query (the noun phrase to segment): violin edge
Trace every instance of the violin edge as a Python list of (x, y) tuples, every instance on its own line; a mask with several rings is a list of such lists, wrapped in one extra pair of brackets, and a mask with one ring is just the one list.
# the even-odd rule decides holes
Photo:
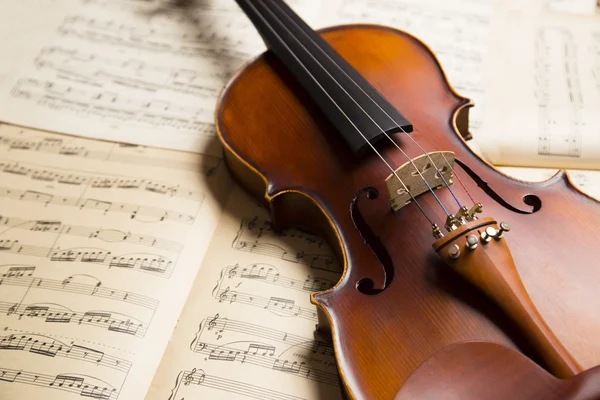
[[(309, 204), (315, 213), (324, 219), (326, 223), (322, 225), (325, 229), (318, 233), (333, 239), (328, 241), (334, 250), (341, 252), (344, 270), (341, 279), (333, 288), (323, 292), (312, 293), (310, 297), (312, 303), (318, 307), (320, 317), (324, 315), (329, 326), (333, 328), (333, 319), (326, 306), (322, 301), (326, 293), (332, 294), (337, 287), (341, 285), (348, 272), (348, 262), (344, 253), (344, 243), (335, 223), (331, 219), (327, 211), (310, 192), (294, 189), (278, 188), (273, 184), (268, 175), (252, 164), (252, 158), (246, 159), (236, 149), (234, 144), (230, 144), (221, 130), (221, 108), (225, 97), (230, 86), (249, 66), (265, 57), (264, 53), (245, 63), (222, 90), (216, 112), (217, 132), (219, 138), (224, 147), (226, 161), (237, 180), (243, 187), (255, 197), (264, 201), (269, 207), (275, 224), (281, 228), (295, 225), (287, 223), (280, 210), (287, 203), (292, 204), (298, 199), (302, 199)], [(537, 184), (518, 180), (503, 173), (470, 149), (459, 132), (457, 125), (457, 119), (460, 111), (473, 105), (471, 101), (457, 94), (449, 83), (441, 65), (431, 50), (421, 41), (408, 33), (391, 28), (386, 28), (386, 30), (400, 33), (411, 38), (416, 42), (429, 51), (431, 58), (435, 60), (437, 67), (442, 74), (447, 87), (454, 95), (458, 101), (456, 107), (450, 110), (452, 118), (447, 123), (474, 157), (501, 175), (515, 182), (525, 182), (531, 189), (535, 189), (537, 185), (548, 186), (547, 182), (565, 181), (570, 182), (568, 178), (564, 180), (564, 175)], [(339, 370), (347, 392), (351, 399), (358, 399), (350, 390), (350, 382), (346, 376), (343, 369)], [(380, 26), (372, 25), (348, 25), (352, 27), (366, 26), (371, 28)], [(340, 27), (330, 27), (325, 32), (334, 30)], [(570, 187), (580, 192), (571, 182)], [(333, 334), (334, 347), (338, 348)]]
[[(452, 344), (434, 354), (417, 368), (397, 394), (394, 400), (407, 400), (417, 398), (427, 400), (437, 400), (442, 392), (448, 400), (479, 400), (485, 394), (487, 400), (500, 400), (517, 397), (522, 400), (600, 400), (600, 366), (586, 371), (567, 379), (560, 379), (553, 376), (524, 355), (499, 343), (475, 341)], [(501, 377), (504, 379), (473, 379), (473, 375), (478, 375), (483, 373), (487, 376)], [(504, 382), (508, 381), (524, 383), (517, 385), (505, 385)], [(451, 361), (454, 368), (446, 368)], [(430, 380), (433, 375), (437, 376), (435, 380)], [(451, 384), (452, 392), (447, 390)], [(520, 389), (515, 393), (515, 387)]]

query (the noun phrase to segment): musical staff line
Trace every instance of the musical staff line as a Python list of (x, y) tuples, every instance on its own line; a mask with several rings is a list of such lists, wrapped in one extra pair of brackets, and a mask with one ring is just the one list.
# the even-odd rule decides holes
[(190, 225), (195, 222), (196, 216), (163, 209), (132, 204), (107, 201), (96, 199), (54, 195), (49, 193), (29, 190), (21, 190), (10, 188), (0, 187), (0, 197), (23, 201), (27, 201), (41, 203), (46, 206), (50, 204), (55, 205), (79, 208), (81, 210), (94, 210), (102, 212), (106, 215), (108, 213), (117, 213), (128, 214), (130, 218), (142, 222), (161, 222), (166, 220)]
[(335, 283), (327, 279), (320, 278), (316, 278), (309, 276), (305, 280), (291, 278), (280, 275), (277, 268), (269, 264), (257, 263), (241, 268), (238, 264), (224, 268), (220, 281), (226, 278), (231, 279), (249, 280), (263, 282), (295, 290), (313, 292), (322, 291), (333, 287)]
[(74, 49), (69, 49), (58, 46), (43, 48), (35, 61), (36, 66), (54, 70), (63, 74), (70, 74), (93, 81), (100, 79), (105, 79), (112, 84), (125, 82), (132, 83), (150, 90), (166, 90), (195, 95), (204, 99), (216, 98), (219, 90), (214, 81), (225, 81), (231, 74), (243, 61), (238, 58), (233, 58), (229, 63), (221, 56), (223, 62), (216, 64), (220, 67), (202, 72), (189, 68), (170, 67), (150, 64), (143, 60), (133, 58), (125, 60), (115, 57), (110, 57), (99, 54), (84, 52)]
[(42, 387), (49, 389), (54, 389), (77, 394), (83, 397), (87, 397), (105, 400), (114, 400), (118, 399), (119, 393), (116, 388), (106, 383), (95, 378), (84, 375), (76, 374), (61, 374), (53, 376), (31, 372), (0, 367), (0, 384), (5, 383), (18, 383)]
[[(234, 39), (232, 35), (228, 34), (221, 34), (221, 31), (230, 31), (230, 28), (235, 24), (239, 30), (250, 30), (252, 26), (250, 22), (242, 16), (235, 17), (228, 14), (225, 18), (213, 13), (211, 24), (204, 24), (202, 31), (194, 31), (193, 35), (185, 31), (177, 30), (161, 29), (161, 26), (151, 27), (153, 28), (116, 22), (116, 20), (101, 20), (80, 15), (69, 16), (64, 20), (62, 26), (58, 29), (66, 31), (70, 30), (74, 31), (87, 29), (100, 31), (104, 33), (111, 33), (117, 36), (127, 36), (147, 38), (150, 42), (164, 41), (170, 43), (174, 43), (201, 44), (218, 42), (221, 46), (231, 46), (235, 48), (240, 48), (242, 41), (238, 39)], [(215, 20), (227, 19), (228, 17), (229, 21), (224, 21), (228, 26), (220, 26)], [(231, 18), (236, 18), (235, 23), (231, 22)]]
[[(71, 310), (65, 307), (60, 308), (52, 307), (58, 305), (49, 303), (25, 304), (0, 301), (0, 313), (4, 313), (8, 316), (18, 317), (20, 321), (23, 317), (44, 319), (44, 322), (49, 323), (69, 324), (86, 325), (106, 329), (109, 331), (134, 336), (140, 338), (144, 337), (147, 329), (145, 324), (131, 317), (123, 315), (119, 313), (107, 311), (91, 311), (83, 312)], [(112, 314), (127, 318), (126, 319), (114, 318)]]
[[(577, 158), (581, 157), (582, 147), (582, 131), (586, 125), (582, 115), (584, 104), (583, 96), (580, 84), (576, 52), (576, 44), (571, 33), (562, 29), (542, 28), (538, 33), (535, 44), (536, 68), (536, 94), (540, 124), (538, 139), (538, 154), (548, 156), (563, 156)], [(552, 61), (557, 59), (561, 62)]]
[(197, 353), (207, 355), (209, 361), (239, 362), (242, 364), (248, 364), (270, 369), (285, 373), (292, 374), (295, 376), (334, 386), (338, 386), (339, 382), (339, 377), (336, 371), (332, 373), (309, 367), (305, 361), (291, 361), (278, 358), (274, 354), (276, 350), (274, 346), (267, 346), (256, 343), (249, 344), (247, 350), (242, 350), (231, 347), (220, 345), (214, 345), (202, 342), (193, 350)]
[(75, 344), (70, 345), (47, 336), (33, 334), (19, 335), (12, 334), (5, 336), (0, 336), (0, 351), (22, 351), (34, 354), (53, 358), (58, 357), (66, 358), (90, 363), (125, 373), (129, 372), (132, 365), (129, 361), (109, 355), (104, 352)]
[[(256, 217), (243, 219), (239, 229), (232, 243), (232, 249), (268, 256), (290, 262), (303, 264), (315, 269), (333, 272), (340, 272), (340, 267), (336, 258), (326, 245), (324, 241), (314, 235), (293, 229), (280, 233), (276, 233), (270, 221), (262, 220)], [(278, 242), (286, 242), (286, 247), (270, 242), (268, 238), (276, 238)], [(296, 251), (290, 250), (299, 244), (306, 250)], [(315, 251), (323, 251), (318, 253)]]
[(50, 248), (32, 245), (21, 244), (18, 240), (8, 240), (4, 239), (0, 241), (0, 252), (28, 256), (47, 258), (51, 261), (62, 262), (79, 262), (89, 264), (109, 266), (107, 268), (123, 268), (129, 270), (148, 273), (169, 278), (174, 268), (174, 263), (167, 258), (158, 255), (146, 253), (132, 253), (113, 256), (111, 252), (102, 249), (90, 248), (74, 248), (68, 249)]
[[(28, 268), (36, 269), (34, 267), (10, 267), (6, 273), (0, 273), (0, 287), (5, 285), (12, 286), (67, 292), (109, 299), (136, 305), (146, 308), (155, 312), (159, 302), (158, 300), (131, 292), (114, 289), (102, 286), (100, 280), (96, 285), (81, 283), (76, 281), (77, 277), (72, 276), (62, 280), (58, 280), (43, 278), (31, 277), (31, 274), (24, 276), (23, 271)], [(0, 270), (5, 267), (0, 265)]]
[(234, 249), (272, 257), (295, 263), (305, 264), (315, 269), (320, 269), (328, 271), (335, 271), (337, 267), (333, 257), (328, 255), (309, 253), (303, 251), (297, 252), (291, 252), (278, 245), (267, 243), (261, 243), (242, 241), (237, 241), (235, 244)]
[[(95, 150), (82, 145), (72, 145), (68, 142), (85, 143), (88, 139), (65, 140), (67, 139), (46, 137), (36, 138), (22, 138), (4, 134), (0, 136), (0, 147), (5, 147), (10, 151), (25, 151), (38, 152), (46, 154), (54, 154), (69, 157), (75, 157), (94, 160), (101, 160), (132, 164), (154, 166), (191, 171), (202, 170), (206, 176), (212, 176), (221, 164), (222, 158), (203, 153), (201, 158), (196, 162), (162, 158), (156, 156), (121, 154), (133, 150), (148, 150), (143, 146), (139, 146), (120, 143), (110, 144), (111, 148), (107, 151)], [(3, 127), (0, 126), (0, 133)]]
[(214, 288), (213, 293), (214, 297), (221, 303), (227, 303), (231, 304), (236, 303), (248, 305), (265, 309), (278, 316), (285, 317), (297, 317), (314, 321), (318, 320), (316, 309), (301, 307), (295, 305), (295, 301), (287, 299), (275, 297), (267, 298), (231, 290), (228, 286), (226, 289), (220, 289)]
[(58, 233), (61, 235), (68, 235), (101, 240), (108, 243), (123, 242), (166, 250), (178, 254), (182, 251), (182, 246), (180, 243), (161, 238), (110, 229), (94, 228), (85, 226), (69, 225), (57, 220), (28, 220), (4, 215), (0, 215), (0, 228), (5, 227), (10, 227), (1, 233), (5, 233), (10, 229), (19, 229), (37, 232)]
[(315, 354), (320, 354), (328, 356), (334, 356), (333, 344), (297, 335), (286, 332), (237, 320), (231, 320), (227, 318), (221, 318), (218, 313), (213, 317), (208, 317), (201, 322), (196, 336), (190, 345), (190, 349), (194, 351), (200, 346), (200, 339), (204, 333), (214, 333), (216, 340), (220, 340), (229, 332), (239, 333), (254, 338), (259, 338), (279, 342), (288, 346), (309, 351)]
[(338, 15), (342, 23), (355, 23), (361, 21), (398, 27), (421, 38), (434, 49), (456, 90), (480, 101), (485, 93), (485, 87), (482, 71), (489, 45), (484, 39), (489, 31), (493, 8), (485, 1), (460, 5), (453, 3), (441, 3), (433, 8), (422, 2), (376, 0), (378, 1), (346, 0), (339, 6)]
[(204, 199), (204, 194), (198, 191), (191, 189), (182, 188), (177, 185), (139, 178), (121, 177), (108, 175), (100, 176), (96, 174), (90, 175), (83, 172), (69, 169), (48, 168), (44, 166), (40, 166), (18, 162), (0, 162), (0, 172), (27, 177), (34, 181), (49, 182), (72, 186), (76, 186), (89, 185), (89, 188), (100, 190), (123, 190), (127, 191), (138, 190), (171, 197), (176, 197), (201, 203)]
[(150, 102), (146, 99), (126, 97), (100, 91), (91, 91), (84, 89), (78, 89), (71, 86), (51, 81), (42, 81), (31, 78), (22, 78), (17, 81), (11, 91), (13, 97), (36, 101), (37, 106), (94, 117), (100, 116), (105, 120), (116, 120), (125, 125), (132, 125), (141, 126), (147, 129), (163, 129), (167, 128), (213, 138), (215, 129), (207, 115), (212, 115), (208, 109), (188, 107), (184, 105), (160, 102)]
[[(58, 33), (65, 37), (73, 37), (96, 44), (101, 43), (109, 45), (164, 54), (172, 54), (185, 57), (195, 57), (209, 59), (214, 58), (217, 54), (232, 60), (238, 59), (240, 66), (251, 54), (232, 48), (223, 47), (228, 45), (226, 40), (222, 40), (218, 49), (212, 48), (209, 40), (218, 40), (217, 34), (208, 36), (203, 40), (184, 40), (183, 34), (179, 36), (178, 41), (173, 41), (172, 37), (161, 37), (159, 32), (152, 37), (135, 35), (134, 32), (125, 32), (127, 28), (136, 29), (132, 26), (125, 26), (121, 29), (111, 21), (100, 21), (82, 16), (66, 17), (64, 22), (58, 29)], [(231, 46), (238, 45), (240, 41), (235, 41)], [(226, 39), (229, 37), (224, 35), (220, 37)], [(111, 22), (113, 27), (111, 30)]]
[(219, 377), (214, 375), (208, 375), (202, 370), (193, 369), (190, 371), (183, 371), (179, 373), (176, 379), (174, 388), (172, 390), (168, 400), (179, 400), (178, 393), (182, 385), (186, 387), (193, 385), (200, 386), (240, 395), (245, 397), (263, 400), (306, 400), (303, 398), (268, 389), (263, 387), (252, 385), (238, 381)]

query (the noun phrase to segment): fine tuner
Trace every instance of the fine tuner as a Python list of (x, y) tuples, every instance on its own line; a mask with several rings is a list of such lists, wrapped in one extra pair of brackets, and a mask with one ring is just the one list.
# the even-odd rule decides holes
[[(510, 225), (504, 221), (499, 224), (492, 218), (487, 217), (470, 221), (453, 230), (445, 237), (441, 237), (434, 242), (433, 247), (447, 265), (492, 299), (509, 315), (520, 324), (523, 331), (544, 355), (545, 362), (562, 375), (581, 368), (550, 329), (530, 298), (521, 280), (514, 260), (503, 234), (510, 231)], [(529, 318), (522, 317), (527, 314)]]
[[(417, 38), (397, 29), (375, 25), (350, 25), (314, 32), (283, 0), (236, 0), (263, 38), (270, 51), (243, 66), (220, 94), (215, 127), (225, 150), (225, 160), (239, 183), (269, 207), (279, 230), (295, 225), (324, 235), (344, 265), (343, 277), (333, 288), (311, 294), (309, 300), (319, 308), (319, 331), (331, 337), (346, 396), (351, 400), (445, 398), (450, 393), (463, 400), (502, 400), (508, 398), (563, 400), (599, 398), (600, 367), (594, 370), (600, 347), (597, 343), (600, 322), (596, 307), (581, 307), (581, 299), (596, 305), (599, 274), (597, 250), (600, 204), (579, 193), (563, 174), (546, 183), (534, 184), (511, 179), (473, 153), (468, 145), (468, 110), (474, 103), (454, 91), (434, 53)], [(548, 229), (567, 205), (571, 215), (561, 221), (561, 230)], [(576, 248), (576, 252), (559, 251), (564, 246)], [(561, 328), (559, 339), (552, 330)], [(485, 204), (487, 217), (481, 216)]]
[[(510, 228), (509, 224), (505, 222), (501, 222), (498, 229), (492, 226), (487, 227), (477, 235), (475, 234), (471, 234), (467, 235), (464, 247), (465, 248), (470, 251), (475, 250), (480, 242), (485, 245), (492, 241), (492, 239), (501, 240), (504, 236), (504, 232), (509, 232)], [(448, 247), (448, 255), (453, 259), (458, 259), (461, 255), (461, 245), (454, 243)]]
[[(448, 187), (453, 184), (455, 154), (450, 151), (437, 151), (423, 154), (407, 161), (386, 178), (386, 185), (390, 199), (390, 204), (393, 211), (398, 211), (412, 202), (419, 196), (430, 191)], [(476, 215), (483, 211), (482, 203), (476, 203), (471, 207), (461, 206), (455, 214), (448, 214), (445, 225), (446, 231), (451, 232), (471, 221), (478, 220)], [(436, 239), (442, 238), (444, 234), (436, 223), (432, 224), (433, 234)]]

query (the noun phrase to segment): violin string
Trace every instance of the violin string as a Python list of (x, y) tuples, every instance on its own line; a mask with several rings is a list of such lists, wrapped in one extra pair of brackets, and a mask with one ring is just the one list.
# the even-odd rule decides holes
[(436, 226), (410, 191), (404, 182), (398, 175), (396, 171), (386, 160), (355, 124), (352, 120), (342, 109), (329, 94), (316, 78), (300, 60), (282, 39), (267, 20), (263, 17), (253, 4), (247, 0), (244, 0), (256, 13), (259, 17), (272, 32), (275, 36), (279, 38), (299, 64), (308, 74), (324, 93), (332, 102), (350, 123), (387, 167), (401, 184), (403, 188), (409, 195), (411, 199), (416, 205), (420, 211), (432, 226)]
[[(287, 19), (299, 29), (305, 37), (309, 39), (321, 52), (323, 54), (364, 94), (402, 131), (412, 142), (416, 144), (427, 157), (442, 180), (445, 185), (460, 208), (463, 207), (443, 175), (432, 159), (429, 153), (407, 132), (403, 128), (387, 111), (382, 108), (380, 104), (376, 101), (342, 68), (309, 36), (284, 10), (282, 10), (278, 3), (274, 1), (274, 5), (285, 15)], [(396, 141), (386, 132), (382, 130), (384, 134), (390, 142), (392, 142), (397, 149), (404, 153)], [(442, 154), (451, 171), (454, 172), (454, 170), (443, 154)], [(461, 184), (465, 190), (464, 185)]]
[[(346, 90), (329, 72), (310, 52), (303, 43), (299, 41), (287, 27), (266, 5), (265, 8), (283, 27), (307, 52), (323, 70), (344, 92), (378, 128), (381, 132), (391, 140), (385, 131), (366, 111)], [(439, 198), (435, 193), (432, 188), (412, 159), (408, 156), (404, 150), (403, 151), (398, 145), (397, 147), (404, 156), (412, 165), (433, 196), (444, 212), (446, 216), (450, 216), (450, 214)], [(370, 146), (374, 149), (369, 140), (361, 133), (361, 135)], [(316, 79), (303, 64), (303, 68), (311, 75), (316, 82)], [(280, 40), (282, 38), (275, 32), (274, 32)], [(301, 63), (299, 59), (294, 55), (295, 58)], [(328, 95), (329, 99), (334, 100)], [(267, 25), (268, 22), (264, 21)], [(323, 91), (326, 92), (324, 89), (323, 87)], [(282, 39), (282, 43), (284, 43)]]
[(454, 174), (455, 177), (474, 205), (476, 202), (471, 195), (469, 191), (465, 186), (461, 179), (460, 179), (459, 175), (449, 162), (445, 155), (439, 149), (435, 144), (430, 141), (427, 137), (423, 135), (423, 136), (430, 146), (431, 145), (436, 151), (440, 152), (441, 155), (448, 166)]

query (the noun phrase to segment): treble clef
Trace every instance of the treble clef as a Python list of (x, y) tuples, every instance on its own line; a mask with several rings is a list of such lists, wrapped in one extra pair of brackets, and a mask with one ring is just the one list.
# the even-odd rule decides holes
[(189, 386), (194, 380), (194, 375), (197, 371), (196, 368), (192, 368), (194, 369), (188, 374), (184, 377), (184, 384), (185, 386)]
[[(184, 377), (184, 386), (188, 386), (192, 383), (196, 383), (197, 385), (201, 385), (204, 381), (206, 375), (203, 370), (199, 370), (199, 371), (195, 368), (193, 368), (193, 369), (189, 374)], [(196, 377), (195, 379), (194, 375), (197, 373), (197, 382), (195, 382)]]
[(215, 328), (215, 327), (217, 323), (216, 321), (219, 319), (219, 314), (217, 313), (208, 323), (208, 329), (209, 331)]
[(228, 294), (228, 293), (230, 289), (228, 286), (219, 296), (219, 301), (220, 303), (226, 300), (227, 300)]
[(231, 267), (231, 268), (228, 273), (230, 279), (234, 278), (237, 274), (237, 270), (239, 266), (239, 264), (234, 265), (236, 266)]
[(17, 312), (18, 308), (18, 303), (15, 304), (9, 308), (8, 313), (7, 311), (7, 316), (9, 316)]

